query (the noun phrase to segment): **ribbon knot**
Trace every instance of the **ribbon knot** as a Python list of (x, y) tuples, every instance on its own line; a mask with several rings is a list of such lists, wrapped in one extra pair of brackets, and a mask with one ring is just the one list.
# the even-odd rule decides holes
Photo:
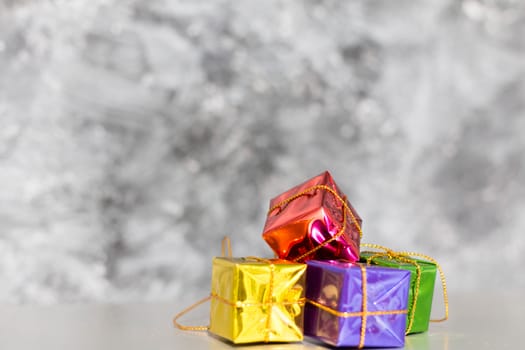
[(389, 259), (394, 259), (399, 256), (399, 255), (394, 252), (393, 250), (388, 249), (387, 248), (386, 253)]

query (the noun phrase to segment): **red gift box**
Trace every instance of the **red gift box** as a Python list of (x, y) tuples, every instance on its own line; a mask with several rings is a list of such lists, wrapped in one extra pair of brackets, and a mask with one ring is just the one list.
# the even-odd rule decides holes
[(301, 262), (312, 259), (322, 260), (329, 259), (344, 259), (355, 263), (359, 258), (359, 246), (362, 233), (361, 228), (362, 220), (336, 184), (329, 172), (325, 172), (285, 192), (271, 200), (270, 207), (263, 233), (263, 237), (279, 258)]

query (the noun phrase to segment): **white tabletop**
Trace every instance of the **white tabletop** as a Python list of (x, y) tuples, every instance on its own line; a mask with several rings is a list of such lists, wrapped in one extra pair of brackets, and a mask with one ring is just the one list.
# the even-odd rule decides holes
[[(128, 350), (141, 349), (211, 349), (215, 350), (230, 349), (270, 350), (325, 349), (325, 347), (307, 341), (294, 344), (277, 344), (242, 346), (233, 347), (228, 343), (202, 333), (181, 331), (172, 327), (171, 317), (183, 307), (174, 303), (146, 303), (142, 304), (122, 304), (116, 305), (94, 304), (42, 306), (32, 306), (0, 305), (0, 350), (49, 349), (112, 349), (124, 349)], [(450, 318), (447, 322), (431, 324), (429, 332), (407, 337), (405, 349), (523, 349), (525, 345), (525, 312), (525, 291), (487, 294), (451, 294), (450, 299)], [(205, 323), (205, 307), (198, 312), (185, 318), (187, 323)]]

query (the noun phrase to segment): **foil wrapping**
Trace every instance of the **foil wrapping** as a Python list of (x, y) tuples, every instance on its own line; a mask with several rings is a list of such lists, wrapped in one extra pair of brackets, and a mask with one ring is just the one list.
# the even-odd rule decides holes
[(323, 342), (336, 347), (350, 346), (355, 347), (404, 347), (408, 292), (410, 285), (410, 272), (403, 270), (338, 261), (321, 261), (309, 260), (307, 264), (307, 279), (305, 317), (305, 335), (314, 337)]
[(210, 333), (229, 340), (235, 344), (265, 342), (294, 342), (303, 340), (304, 295), (305, 291), (305, 275), (306, 265), (277, 259), (243, 258), (228, 258), (216, 257), (213, 261), (211, 286)]
[[(272, 199), (270, 203), (270, 210), (268, 214), (263, 233), (263, 238), (280, 258), (289, 260), (304, 261), (312, 259), (324, 260), (329, 259), (345, 259), (353, 262), (359, 260), (359, 246), (362, 220), (336, 184), (329, 172), (327, 171), (287, 191)], [(319, 186), (325, 186), (334, 192), (324, 190)], [(350, 209), (346, 211), (344, 204)], [(337, 234), (343, 230), (342, 234)]]

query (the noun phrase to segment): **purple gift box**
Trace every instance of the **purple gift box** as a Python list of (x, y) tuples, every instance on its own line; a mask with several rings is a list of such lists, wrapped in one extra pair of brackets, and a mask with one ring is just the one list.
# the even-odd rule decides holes
[(365, 265), (336, 260), (322, 261), (312, 260), (307, 262), (306, 287), (306, 297), (304, 334), (315, 338), (333, 346), (369, 347), (404, 347), (408, 295), (410, 284), (410, 272), (405, 270)]

